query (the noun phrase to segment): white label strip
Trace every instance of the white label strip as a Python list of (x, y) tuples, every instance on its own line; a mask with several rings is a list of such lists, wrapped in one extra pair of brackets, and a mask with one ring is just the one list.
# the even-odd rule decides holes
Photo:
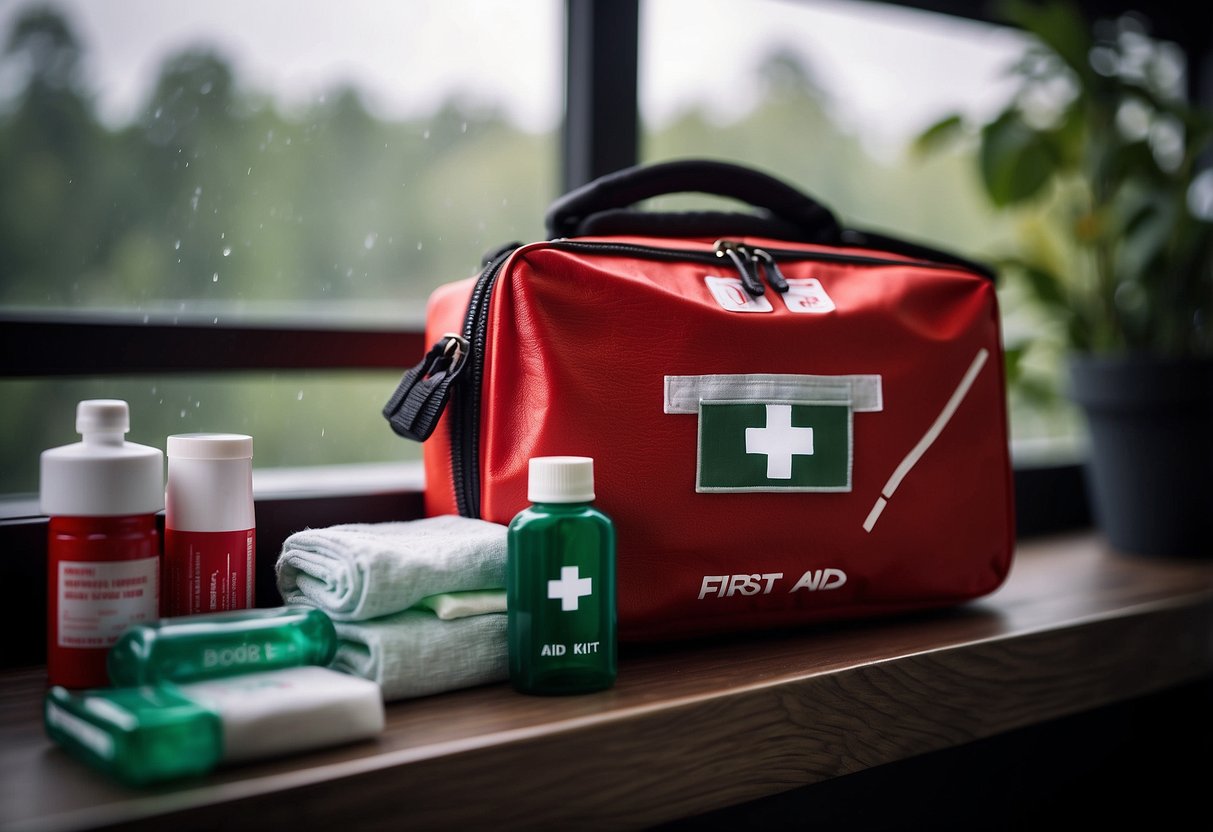
[(955, 390), (935, 420), (920, 440), (895, 469), (864, 524), (865, 531), (870, 532), (884, 508), (884, 504), (890, 499), (904, 478), (925, 453), (942, 432), (969, 391), (976, 377), (988, 359), (989, 353), (987, 349), (981, 348)]
[(47, 702), (45, 713), (46, 721), (51, 725), (60, 729), (94, 752), (99, 757), (106, 760), (112, 760), (115, 755), (114, 739), (102, 729), (64, 710), (52, 702)]
[(840, 401), (850, 398), (853, 412), (880, 412), (883, 408), (881, 375), (877, 374), (836, 375), (754, 374), (731, 374), (725, 375), (665, 376), (664, 412), (668, 414), (698, 414), (700, 400), (713, 401), (727, 400), (742, 401)]

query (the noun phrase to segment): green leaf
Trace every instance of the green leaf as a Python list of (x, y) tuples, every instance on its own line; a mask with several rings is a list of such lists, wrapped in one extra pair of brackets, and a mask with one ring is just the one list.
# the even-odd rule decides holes
[(1004, 0), (996, 5), (1004, 19), (1036, 36), (1082, 78), (1086, 78), (1094, 74), (1089, 62), (1089, 55), (1092, 43), (1088, 24), (1076, 6), (1069, 2), (1034, 3), (1027, 0)]
[(1017, 113), (1008, 111), (982, 129), (979, 161), (983, 184), (995, 205), (1003, 207), (1026, 200), (1038, 194), (1058, 171), (1056, 151), (1047, 136), (1029, 127)]
[(922, 132), (914, 139), (911, 149), (915, 155), (924, 156), (937, 152), (955, 143), (964, 133), (964, 122), (960, 114), (952, 114), (935, 123)]
[(1006, 262), (1007, 267), (1017, 269), (1024, 277), (1030, 289), (1037, 300), (1047, 307), (1068, 311), (1070, 307), (1070, 300), (1066, 288), (1067, 284), (1063, 278), (1044, 268), (1021, 260), (1011, 260)]

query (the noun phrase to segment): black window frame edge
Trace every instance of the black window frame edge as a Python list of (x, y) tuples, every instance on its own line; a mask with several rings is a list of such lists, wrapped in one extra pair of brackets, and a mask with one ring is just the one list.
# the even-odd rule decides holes
[[(22, 311), (0, 309), (0, 378), (11, 379), (159, 373), (405, 369), (424, 354), (424, 327), (420, 321), (403, 322), (399, 327), (364, 326), (310, 318), (264, 322), (227, 314), (220, 319), (124, 312)], [(566, 190), (638, 161), (640, 138), (637, 98), (640, 0), (566, 0), (566, 115), (562, 147), (562, 180)], [(257, 605), (279, 604), (272, 571), (283, 541), (292, 531), (341, 523), (403, 520), (423, 516), (423, 481), (414, 478), (406, 487), (335, 493), (286, 493), (257, 495)], [(21, 588), (16, 603), (4, 605), (0, 625), (14, 633), (46, 618), (46, 516), (15, 508), (35, 506), (37, 501), (0, 495), (0, 550), (10, 554), (0, 560), (0, 584)], [(1021, 538), (1090, 526), (1081, 462), (1015, 465), (1016, 534)], [(0, 668), (41, 664), (45, 656), (43, 639), (16, 639), (0, 661)], [(961, 3), (891, 3), (989, 21), (990, 17)]]

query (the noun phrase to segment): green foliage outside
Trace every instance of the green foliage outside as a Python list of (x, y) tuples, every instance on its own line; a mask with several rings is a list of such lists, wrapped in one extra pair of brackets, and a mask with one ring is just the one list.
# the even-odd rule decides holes
[(918, 144), (925, 151), (977, 133), (977, 167), (987, 197), (1017, 223), (1017, 243), (1002, 252), (998, 262), (1051, 323), (1052, 337), (1034, 345), (1060, 351), (1196, 356), (1213, 354), (1213, 226), (1208, 201), (1213, 199), (1213, 175), (1203, 163), (1213, 149), (1213, 111), (1187, 104), (1183, 56), (1177, 46), (1151, 38), (1145, 21), (1133, 14), (1110, 20), (1089, 20), (1068, 0), (1007, 0), (999, 5), (1005, 18), (1036, 38), (1012, 70), (1017, 92), (1005, 108), (973, 129), (958, 115), (947, 117), (923, 133)]
[[(33, 12), (3, 36), (3, 67), (22, 69), (26, 83), (0, 112), (0, 303), (6, 307), (102, 308), (195, 315), (307, 315), (324, 318), (416, 320), (432, 288), (474, 272), (484, 251), (510, 240), (541, 239), (543, 212), (558, 192), (556, 134), (533, 135), (515, 128), (501, 114), (450, 101), (425, 120), (388, 122), (370, 115), (353, 89), (336, 89), (305, 112), (284, 113), (274, 102), (243, 89), (221, 54), (193, 50), (168, 58), (139, 117), (115, 130), (99, 122), (81, 66), (83, 50), (66, 21), (52, 12)], [(164, 378), (79, 379), (0, 382), (0, 492), (35, 491), (39, 450), (73, 441), (74, 404), (86, 397), (124, 397), (132, 404), (132, 440), (161, 447), (169, 433), (204, 430), (242, 431), (254, 435), (256, 466), (396, 461), (420, 456), (417, 447), (393, 436), (378, 412), (397, 379), (394, 373), (333, 374), (303, 372)], [(960, 151), (915, 164), (880, 162), (833, 122), (806, 69), (787, 55), (768, 60), (756, 107), (734, 123), (719, 125), (695, 109), (644, 139), (644, 160), (705, 155), (744, 162), (784, 177), (831, 205), (846, 223), (915, 238), (979, 258), (1009, 238), (1009, 229), (983, 200), (967, 156)], [(1021, 409), (1012, 390), (1013, 424), (1019, 433), (1057, 432), (1058, 413)], [(1006, 314), (1008, 337), (1032, 330), (1032, 319), (1020, 319), (1013, 298)]]

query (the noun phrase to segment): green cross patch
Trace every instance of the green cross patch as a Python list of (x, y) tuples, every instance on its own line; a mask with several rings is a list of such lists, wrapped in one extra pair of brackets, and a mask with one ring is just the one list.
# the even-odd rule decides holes
[(850, 401), (720, 401), (700, 400), (699, 407), (698, 464), (696, 490), (700, 492), (803, 491), (835, 492), (851, 490), (852, 436), (852, 408)]

